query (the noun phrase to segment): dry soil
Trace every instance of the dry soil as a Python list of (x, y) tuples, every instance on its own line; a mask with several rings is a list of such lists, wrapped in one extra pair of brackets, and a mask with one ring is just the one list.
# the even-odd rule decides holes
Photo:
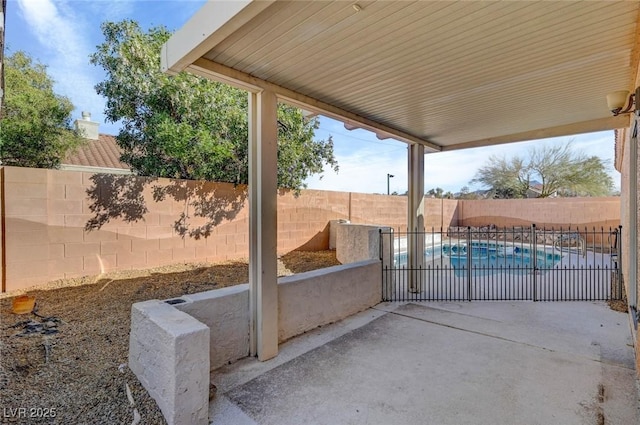
[[(11, 312), (12, 300), (18, 293), (4, 294), (0, 303), (0, 423), (35, 424), (130, 424), (134, 421), (134, 409), (140, 417), (140, 424), (165, 424), (164, 420), (155, 402), (149, 396), (126, 365), (128, 352), (131, 305), (136, 302), (153, 299), (166, 299), (192, 293), (248, 282), (248, 263), (244, 260), (216, 264), (183, 264), (143, 271), (118, 272), (113, 274), (52, 282), (27, 293), (36, 297), (36, 313), (17, 315)], [(322, 268), (338, 264), (333, 251), (312, 252), (294, 251), (279, 258), (279, 276)]]

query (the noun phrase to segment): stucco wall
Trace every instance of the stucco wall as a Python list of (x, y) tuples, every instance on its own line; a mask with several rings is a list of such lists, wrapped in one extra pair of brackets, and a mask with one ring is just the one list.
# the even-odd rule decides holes
[[(178, 299), (183, 302), (171, 305), (157, 300), (134, 304), (132, 311), (132, 333), (130, 347), (130, 359), (137, 364), (131, 368), (138, 374), (146, 374), (145, 364), (161, 362), (163, 370), (168, 367), (166, 361), (157, 359), (162, 356), (148, 346), (158, 332), (163, 341), (171, 334), (174, 322), (169, 315), (165, 322), (162, 314), (155, 314), (170, 309), (187, 315), (194, 320), (188, 323), (199, 328), (200, 324), (207, 326), (207, 367), (213, 370), (249, 355), (249, 284), (245, 284), (183, 296)], [(278, 333), (280, 342), (320, 326), (340, 320), (381, 302), (380, 261), (375, 260), (346, 264), (280, 278), (278, 282)], [(174, 350), (174, 345), (163, 343), (167, 350)], [(184, 334), (191, 334), (191, 328), (185, 328)], [(151, 353), (144, 353), (145, 349), (150, 349)]]
[[(621, 173), (621, 220), (623, 228), (622, 239), (622, 244), (623, 248), (621, 262), (621, 267), (626, 290), (628, 295), (634, 286), (630, 280), (630, 273), (632, 258), (629, 248), (632, 238), (636, 238), (640, 247), (640, 233), (633, 234), (623, 229), (629, 229), (632, 218), (631, 202), (632, 198), (640, 199), (640, 173), (635, 176), (631, 176), (630, 171), (631, 161), (635, 160), (638, 168), (640, 170), (640, 149), (638, 153), (639, 157), (631, 158), (630, 148), (631, 144), (630, 132), (628, 128), (619, 132), (616, 146), (617, 164), (618, 168)], [(635, 326), (633, 329), (635, 335), (636, 369), (640, 377), (640, 333)], [(631, 179), (636, 178), (638, 188), (634, 194), (631, 190)], [(637, 296), (635, 300), (640, 300), (640, 283), (637, 278), (635, 284)], [(636, 270), (640, 270), (640, 256), (636, 256)], [(638, 214), (636, 226), (636, 229), (640, 229), (640, 214)]]
[(380, 247), (380, 231), (385, 230), (387, 234), (390, 228), (385, 228), (373, 225), (366, 225), (350, 223), (344, 223), (336, 225), (336, 257), (338, 261), (344, 264), (371, 259), (377, 259), (381, 258)]
[(285, 277), (279, 278), (278, 307), (279, 329), (278, 333), (280, 342), (322, 325), (334, 322), (380, 303), (382, 299), (381, 276), (381, 265), (379, 260), (367, 260), (359, 262), (317, 270)]
[(249, 356), (249, 284), (243, 284), (235, 286), (188, 295), (179, 298), (186, 303), (174, 304), (175, 308), (188, 314), (210, 328), (209, 352), (210, 356), (209, 362), (212, 371), (232, 361)]
[(129, 357), (128, 365), (158, 405), (169, 425), (185, 424), (196, 425), (208, 425), (209, 377), (209, 328), (189, 315), (184, 313), (161, 301), (153, 300), (134, 304), (132, 309)]

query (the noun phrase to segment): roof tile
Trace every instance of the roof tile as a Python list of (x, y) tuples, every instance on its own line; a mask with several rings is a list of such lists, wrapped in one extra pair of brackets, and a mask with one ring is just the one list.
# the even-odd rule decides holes
[(128, 165), (120, 161), (120, 157), (122, 153), (121, 149), (117, 144), (115, 137), (111, 135), (100, 134), (98, 140), (87, 140), (87, 143), (74, 152), (67, 156), (63, 162), (64, 165), (75, 165), (97, 167), (107, 168), (130, 169)]

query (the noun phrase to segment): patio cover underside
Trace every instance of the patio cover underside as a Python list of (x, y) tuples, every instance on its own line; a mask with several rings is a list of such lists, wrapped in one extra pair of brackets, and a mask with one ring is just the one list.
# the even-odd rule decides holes
[(271, 89), (283, 100), (338, 119), (350, 126), (367, 128), (384, 137), (426, 145), (428, 152), (472, 147), (627, 127), (629, 119), (611, 117), (604, 98), (609, 91), (634, 89), (640, 51), (638, 27), (639, 2), (471, 2), (315, 1), (311, 2), (267, 1), (215, 1), (207, 3), (167, 44), (163, 53), (163, 65), (170, 73), (185, 70), (252, 90)]

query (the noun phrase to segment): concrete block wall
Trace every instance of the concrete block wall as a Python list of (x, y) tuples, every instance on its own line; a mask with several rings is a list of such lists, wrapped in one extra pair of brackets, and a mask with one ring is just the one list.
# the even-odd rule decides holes
[[(179, 193), (174, 196), (165, 196), (163, 200), (154, 201), (154, 187), (182, 189), (166, 178), (144, 184), (144, 178), (118, 175), (119, 184), (94, 179), (94, 174), (80, 172), (4, 167), (4, 212), (5, 230), (4, 237), (6, 277), (5, 290), (19, 289), (57, 279), (99, 274), (103, 272), (152, 267), (180, 262), (215, 261), (246, 257), (248, 250), (247, 211), (243, 201), (231, 220), (221, 220), (208, 238), (182, 237), (176, 229), (176, 222), (182, 213), (190, 214), (192, 227), (206, 224), (208, 218), (194, 217), (194, 197), (187, 198)], [(246, 190), (223, 184), (210, 185), (203, 190), (215, 193), (217, 197), (225, 199), (239, 191)], [(84, 230), (88, 222), (107, 210), (113, 214), (100, 229)], [(127, 197), (125, 180), (139, 183), (140, 192), (138, 197)], [(192, 182), (179, 182), (188, 187)]]
[(481, 226), (489, 224), (494, 224), (499, 227), (528, 226), (535, 223), (538, 227), (557, 228), (579, 227), (598, 228), (603, 227), (607, 228), (620, 226), (620, 197), (604, 197), (602, 198), (546, 198), (507, 200), (468, 200), (460, 201), (457, 218), (459, 226)]
[[(3, 263), (3, 291), (11, 291), (45, 283), (53, 280), (99, 274), (112, 271), (147, 268), (182, 262), (214, 262), (248, 257), (248, 204), (246, 187), (220, 183), (209, 183), (164, 179), (148, 179), (132, 176), (103, 176), (91, 173), (10, 167), (2, 167), (4, 202), (0, 202), (6, 231), (2, 234), (5, 259)], [(278, 202), (278, 252), (283, 253), (296, 249), (316, 250), (328, 248), (329, 220), (347, 218), (350, 197), (348, 193), (308, 190), (296, 197), (291, 191), (281, 191)], [(207, 237), (195, 237), (188, 232), (211, 221), (216, 222)], [(85, 231), (85, 225), (103, 214), (111, 214), (99, 229)], [(182, 213), (189, 216), (189, 227), (185, 235), (181, 235), (177, 224)], [(197, 217), (197, 209), (205, 204), (204, 217)], [(206, 205), (213, 205), (218, 210), (206, 209)], [(164, 196), (158, 199), (158, 187)]]
[[(227, 184), (164, 179), (149, 179), (132, 176), (113, 176), (79, 172), (7, 167), (0, 167), (2, 196), (0, 211), (4, 225), (2, 235), (2, 291), (9, 291), (26, 288), (58, 279), (94, 275), (117, 270), (141, 269), (182, 262), (211, 262), (248, 257), (248, 206), (246, 187)], [(316, 250), (329, 248), (329, 221), (334, 220), (349, 220), (353, 223), (377, 225), (406, 229), (407, 197), (329, 191), (303, 190), (297, 197), (292, 191), (281, 191), (278, 200), (278, 252), (282, 254), (295, 249)], [(425, 225), (427, 229), (461, 225), (493, 224), (508, 226), (535, 223), (539, 225), (619, 225), (619, 198), (577, 198), (553, 200), (465, 201), (425, 198)], [(188, 232), (214, 221), (207, 237), (196, 237)], [(107, 217), (100, 229), (86, 231), (84, 226), (100, 217)], [(180, 216), (188, 216), (189, 226), (183, 236), (180, 231)]]
[(459, 205), (467, 201), (463, 201), (448, 199), (425, 198), (424, 206), (425, 216), (425, 229), (430, 230), (438, 231), (442, 228), (443, 232), (447, 230), (449, 226), (456, 226), (459, 221)]
[(395, 228), (402, 227), (406, 227), (408, 206), (406, 196), (392, 196), (373, 194), (351, 193), (351, 210), (347, 219), (353, 223), (379, 225), (389, 226)]
[[(10, 291), (15, 281), (18, 285), (22, 282), (37, 282), (47, 279), (49, 272), (49, 267), (55, 268), (65, 261), (64, 246), (57, 243), (52, 244), (44, 243), (49, 237), (48, 195), (63, 192), (65, 187), (52, 186), (48, 185), (48, 171), (4, 167), (3, 185), (4, 201), (3, 209), (4, 233), (4, 272), (7, 283), (6, 288)], [(68, 266), (71, 270), (77, 268), (82, 259), (78, 261), (68, 260)]]
[(292, 191), (283, 191), (279, 192), (278, 203), (278, 253), (285, 253), (295, 249), (311, 250), (309, 251), (328, 249), (329, 245), (329, 224), (330, 220), (348, 219), (349, 211), (350, 193), (341, 192), (310, 190), (302, 190), (298, 196)]

